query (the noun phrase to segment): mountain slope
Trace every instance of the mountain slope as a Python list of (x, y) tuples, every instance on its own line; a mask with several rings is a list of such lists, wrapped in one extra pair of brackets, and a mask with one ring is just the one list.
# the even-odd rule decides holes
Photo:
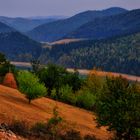
[(47, 49), (43, 51), (42, 55), (40, 56), (40, 60), (44, 63), (52, 62), (66, 67), (73, 68), (87, 69), (91, 69), (94, 67), (100, 68), (105, 71), (109, 71), (121, 73), (125, 73), (135, 75), (139, 75), (140, 77), (140, 70), (139, 72), (140, 66), (140, 33), (135, 34), (122, 37), (109, 39), (110, 40), (91, 40), (75, 42), (70, 43), (66, 44), (54, 45), (51, 49)]
[(34, 28), (42, 24), (43, 24), (55, 21), (56, 20), (58, 19), (52, 18), (44, 18), (40, 19), (36, 18), (38, 19), (33, 18), (35, 19), (27, 18), (13, 18), (5, 17), (1, 16), (0, 18), (0, 22), (3, 22), (4, 24), (8, 24), (7, 25), (12, 27), (21, 32), (26, 32), (33, 29)]
[(4, 53), (7, 57), (7, 58), (11, 60), (22, 61), (29, 61), (32, 59), (30, 58), (35, 58), (39, 57), (39, 56), (41, 52), (41, 44), (37, 42), (32, 40), (26, 36), (18, 32), (14, 29), (2, 23), (0, 23), (0, 52)]
[(113, 15), (119, 14), (125, 12), (126, 12), (126, 10), (121, 8), (110, 8), (105, 10), (99, 11), (88, 11), (81, 13), (69, 18), (62, 20), (60, 20), (50, 23), (39, 26), (31, 31), (27, 33), (30, 37), (36, 40), (41, 41), (48, 41), (50, 42), (58, 40), (65, 36), (67, 34), (75, 30), (81, 26), (82, 25), (86, 23), (95, 19), (96, 18), (108, 16)]
[(67, 127), (70, 126), (71, 128), (79, 130), (83, 135), (88, 134), (94, 134), (97, 138), (101, 139), (106, 140), (111, 136), (105, 129), (104, 127), (100, 128), (100, 129), (96, 127), (96, 123), (94, 119), (95, 117), (92, 112), (88, 112), (88, 111), (71, 106), (66, 104), (51, 100), (52, 99), (43, 98), (33, 101), (31, 105), (29, 105), (23, 94), (16, 90), (0, 85), (0, 122), (8, 122), (15, 118), (19, 120), (23, 120), (28, 122), (30, 124), (34, 124), (35, 122), (39, 122), (43, 121), (44, 122), (51, 118), (53, 114), (53, 109), (56, 105), (57, 103), (59, 115), (67, 122)]
[(82, 26), (80, 28), (66, 36), (66, 38), (81, 38), (96, 39), (100, 39), (107, 38), (115, 36), (117, 36), (134, 33), (140, 31), (140, 9), (136, 9), (138, 10), (134, 10), (121, 14), (108, 17), (97, 19)]
[(16, 30), (10, 27), (5, 24), (0, 22), (0, 33), (11, 32), (16, 31)]

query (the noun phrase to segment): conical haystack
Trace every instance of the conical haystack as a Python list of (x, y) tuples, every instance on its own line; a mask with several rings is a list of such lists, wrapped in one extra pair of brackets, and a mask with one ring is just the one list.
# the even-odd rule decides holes
[(13, 88), (17, 89), (17, 84), (15, 79), (13, 73), (7, 73), (4, 78), (3, 85)]

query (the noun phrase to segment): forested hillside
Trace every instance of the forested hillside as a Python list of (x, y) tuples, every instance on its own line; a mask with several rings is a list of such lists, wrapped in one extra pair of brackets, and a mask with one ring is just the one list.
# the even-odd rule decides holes
[(0, 24), (0, 33), (11, 32), (16, 30), (10, 27), (5, 24), (4, 25), (1, 21)]
[(39, 57), (39, 56), (41, 52), (41, 44), (35, 41), (34, 41), (23, 35), (18, 32), (12, 32), (8, 33), (0, 33), (0, 52), (4, 53), (7, 57), (9, 60), (20, 61), (29, 61), (33, 58), (35, 58)]
[(69, 33), (75, 30), (84, 24), (89, 22), (97, 18), (101, 18), (107, 16), (114, 15), (126, 12), (127, 10), (121, 8), (115, 7), (114, 8), (110, 8), (105, 10), (99, 11), (86, 11), (84, 12), (63, 20), (60, 20), (53, 22), (41, 25), (35, 28), (26, 34), (30, 37), (38, 41), (45, 41), (52, 42), (58, 40), (62, 38)]
[(0, 52), (4, 53), (9, 60), (22, 61), (29, 61), (33, 58), (38, 58), (40, 55), (42, 48), (41, 49), (41, 44), (35, 41), (34, 41), (26, 36), (20, 33), (14, 29), (0, 22)]
[(51, 48), (53, 49), (46, 49), (44, 50), (42, 56), (41, 54), (40, 60), (44, 63), (52, 62), (55, 63), (68, 67), (73, 68), (92, 69), (93, 67), (100, 68), (103, 70), (108, 71), (125, 73), (137, 75), (140, 75), (140, 70), (139, 72), (140, 66), (140, 33), (135, 34), (122, 37), (109, 39), (110, 40), (103, 40), (97, 41), (91, 40), (75, 42), (66, 44), (56, 45)]
[(91, 22), (89, 22), (86, 24), (82, 26), (75, 31), (66, 36), (65, 38), (79, 38), (96, 39), (101, 39), (108, 38), (114, 36), (114, 37), (117, 36), (129, 34), (139, 32), (140, 30), (140, 9), (135, 10), (129, 11), (128, 12), (117, 15), (112, 16), (108, 17), (100, 18), (96, 19)]
[(33, 29), (34, 28), (42, 24), (43, 24), (55, 21), (56, 20), (58, 19), (51, 18), (39, 19), (23, 18), (18, 17), (20, 18), (12, 18), (8, 17), (0, 16), (0, 22), (1, 22), (7, 25), (12, 27), (21, 32), (26, 32)]

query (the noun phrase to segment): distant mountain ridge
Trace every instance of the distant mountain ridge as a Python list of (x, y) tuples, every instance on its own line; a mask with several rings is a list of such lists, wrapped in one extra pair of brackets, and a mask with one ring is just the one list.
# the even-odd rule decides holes
[(140, 9), (136, 9), (138, 10), (133, 10), (128, 12), (117, 15), (107, 17), (103, 18), (99, 18), (85, 24), (73, 32), (65, 36), (65, 38), (77, 38), (94, 39), (102, 39), (111, 37), (116, 36), (120, 36), (122, 35), (135, 33), (140, 31)]
[(5, 24), (0, 22), (0, 33), (10, 32), (15, 31), (17, 31), (15, 29), (10, 27)]
[(41, 50), (41, 45), (43, 45), (31, 39), (24, 35), (12, 28), (0, 22), (0, 52), (4, 53), (9, 60), (24, 61), (29, 61), (33, 58), (38, 58), (40, 56)]
[(60, 20), (45, 24), (39, 26), (35, 28), (26, 34), (30, 37), (38, 41), (48, 42), (52, 42), (60, 39), (67, 35), (69, 33), (76, 30), (77, 29), (84, 24), (94, 20), (95, 19), (118, 14), (123, 13), (127, 11), (126, 9), (119, 8), (117, 7), (113, 7), (115, 8), (110, 8), (105, 10), (99, 11), (86, 11), (84, 12), (63, 20)]
[(56, 18), (57, 19), (53, 18), (41, 18), (43, 19), (37, 18), (33, 18), (35, 19), (29, 18), (23, 18), (19, 17), (15, 18), (7, 17), (0, 16), (0, 22), (1, 22), (7, 25), (12, 27), (21, 32), (26, 32), (33, 29), (34, 28), (42, 24), (52, 22), (56, 20), (58, 19)]

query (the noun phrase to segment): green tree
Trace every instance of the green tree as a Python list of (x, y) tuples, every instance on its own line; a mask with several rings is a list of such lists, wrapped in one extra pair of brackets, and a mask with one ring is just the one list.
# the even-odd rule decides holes
[(56, 93), (60, 94), (59, 93), (59, 89), (63, 86), (68, 85), (71, 87), (72, 87), (72, 91), (75, 92), (80, 89), (81, 85), (82, 85), (82, 81), (77, 72), (71, 73), (67, 71), (64, 67), (58, 66), (54, 64), (48, 64), (47, 67), (43, 68), (38, 71), (38, 76), (43, 83), (45, 83), (45, 85), (48, 89), (48, 93), (49, 97), (51, 95), (51, 91), (54, 89), (56, 89)]
[(122, 139), (127, 140), (139, 139), (140, 121), (140, 89), (138, 83), (131, 83), (125, 79), (121, 77), (117, 77), (117, 78), (112, 77), (110, 78), (106, 78), (106, 84), (103, 88), (101, 93), (97, 100), (98, 100), (96, 104), (97, 122), (98, 120), (99, 125), (108, 126), (109, 126), (109, 130), (115, 130), (116, 132), (116, 138), (120, 140)]
[(31, 60), (30, 64), (31, 63), (33, 73), (35, 73), (36, 74), (39, 70), (41, 67), (40, 62), (41, 61), (37, 60), (33, 59), (35, 60)]
[(38, 72), (38, 76), (43, 83), (45, 83), (45, 85), (48, 89), (48, 94), (50, 97), (51, 92), (55, 87), (56, 91), (57, 92), (58, 92), (60, 87), (61, 87), (63, 79), (63, 75), (65, 75), (66, 71), (66, 69), (62, 67), (54, 65), (55, 64), (48, 64), (47, 67), (46, 67), (42, 69)]
[(18, 74), (17, 78), (19, 86), (19, 90), (25, 94), (27, 99), (29, 100), (29, 105), (31, 102), (31, 100), (45, 96), (47, 92), (46, 87), (41, 83), (40, 82), (38, 78), (33, 74), (27, 71), (20, 71)]
[(83, 82), (79, 75), (79, 72), (75, 71), (74, 73), (69, 73), (69, 72), (65, 75), (64, 80), (64, 84), (66, 84), (67, 83), (71, 88), (72, 86), (72, 89), (74, 93), (80, 89), (82, 85)]
[(4, 54), (0, 53), (0, 76), (4, 76), (7, 72), (11, 71), (14, 72), (15, 68), (14, 66), (10, 64), (10, 63), (6, 58)]
[(96, 100), (96, 96), (89, 91), (90, 90), (85, 89), (81, 89), (78, 93), (76, 97), (77, 97), (76, 104), (77, 106), (82, 107), (89, 110), (93, 110)]
[(66, 86), (62, 86), (59, 91), (59, 97), (61, 101), (74, 105), (76, 104), (76, 97), (74, 93), (72, 91), (72, 87), (68, 86), (70, 85), (64, 85)]
[(94, 70), (91, 70), (90, 74), (89, 74), (85, 83), (84, 89), (85, 87), (85, 89), (91, 91), (89, 92), (95, 95), (96, 95), (100, 92), (100, 88), (101, 89), (103, 85), (105, 80), (104, 79), (103, 77), (98, 74), (98, 68), (96, 71), (96, 69), (92, 69)]

